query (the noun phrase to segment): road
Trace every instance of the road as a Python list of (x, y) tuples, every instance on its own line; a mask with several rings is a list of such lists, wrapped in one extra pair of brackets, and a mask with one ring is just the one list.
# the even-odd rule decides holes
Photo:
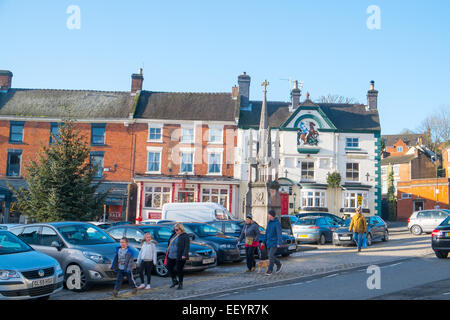
[[(284, 264), (283, 272), (269, 277), (261, 273), (245, 273), (245, 262), (224, 265), (201, 272), (186, 274), (183, 291), (169, 289), (170, 280), (166, 278), (152, 277), (152, 291), (141, 291), (136, 295), (131, 295), (128, 290), (122, 291), (119, 299), (164, 299), (271, 299), (275, 297), (282, 299), (367, 299), (385, 296), (403, 290), (445, 279), (450, 279), (450, 271), (445, 270), (450, 260), (439, 260), (432, 255), (429, 235), (413, 236), (404, 228), (391, 229), (390, 241), (386, 242), (379, 242), (359, 254), (354, 247), (337, 247), (330, 245), (311, 247), (316, 250), (297, 252), (282, 260)], [(52, 299), (75, 300), (91, 300), (112, 299), (111, 294), (112, 284), (96, 285), (86, 293), (75, 293), (65, 290), (53, 296)], [(381, 269), (381, 289), (369, 290), (366, 285), (368, 275), (366, 271), (368, 265), (379, 265)], [(301, 245), (303, 248), (312, 246)]]

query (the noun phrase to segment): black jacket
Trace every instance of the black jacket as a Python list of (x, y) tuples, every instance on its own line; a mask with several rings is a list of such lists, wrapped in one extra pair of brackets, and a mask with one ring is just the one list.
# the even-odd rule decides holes
[[(177, 260), (182, 260), (183, 255), (187, 259), (185, 260), (189, 260), (190, 239), (190, 238), (188, 234), (184, 232), (185, 233), (180, 234), (177, 239), (178, 243), (177, 254)], [(176, 236), (176, 235), (175, 231), (171, 236), (169, 240), (169, 244), (172, 239)]]

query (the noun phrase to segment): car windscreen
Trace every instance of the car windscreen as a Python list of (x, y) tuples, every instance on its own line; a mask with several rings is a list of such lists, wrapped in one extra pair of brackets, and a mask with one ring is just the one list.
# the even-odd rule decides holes
[(187, 226), (196, 234), (201, 237), (214, 236), (223, 234), (218, 229), (206, 224), (191, 224)]
[(58, 230), (66, 241), (74, 245), (96, 245), (101, 244), (116, 243), (106, 232), (99, 228), (95, 226), (88, 224), (75, 224), (73, 225), (69, 225), (57, 227)]
[(317, 219), (313, 218), (301, 218), (294, 224), (297, 225), (315, 225)]
[(31, 251), (33, 250), (31, 247), (21, 240), (16, 236), (9, 232), (4, 231), (0, 231), (0, 255), (12, 254)]
[(346, 221), (345, 219), (342, 225), (346, 227), (349, 227), (351, 222), (351, 219), (347, 219)]
[(442, 226), (450, 226), (450, 217), (448, 217), (439, 225)]
[(146, 233), (150, 233), (155, 241), (158, 242), (168, 242), (172, 234), (172, 229), (171, 229), (167, 227), (158, 227), (154, 226), (152, 227), (143, 227), (139, 229)]

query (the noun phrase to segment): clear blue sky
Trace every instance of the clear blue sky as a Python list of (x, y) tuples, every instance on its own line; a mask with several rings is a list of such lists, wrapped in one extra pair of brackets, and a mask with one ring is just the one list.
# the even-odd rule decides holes
[[(161, 91), (225, 92), (237, 83), (237, 76), (245, 70), (252, 78), (251, 99), (262, 99), (261, 81), (269, 79), (268, 96), (270, 100), (289, 101), (289, 82), (281, 79), (291, 78), (304, 81), (304, 92), (309, 91), (312, 99), (329, 93), (352, 97), (364, 103), (370, 80), (375, 80), (379, 95), (379, 109), (383, 134), (394, 134), (405, 128), (416, 129), (422, 118), (442, 106), (450, 107), (450, 0), (421, 1), (381, 0), (310, 1), (302, 0), (204, 0), (178, 1), (130, 0), (126, 1), (96, 0), (0, 0), (0, 68), (14, 72), (13, 87), (26, 88), (92, 89), (121, 91), (130, 89), (130, 75), (144, 65), (144, 89)], [(365, 24), (370, 15), (365, 12), (369, 5), (377, 5), (381, 10), (381, 30), (369, 30)], [(70, 5), (78, 5), (81, 10), (81, 30), (69, 30), (65, 24), (70, 15), (65, 12)]]

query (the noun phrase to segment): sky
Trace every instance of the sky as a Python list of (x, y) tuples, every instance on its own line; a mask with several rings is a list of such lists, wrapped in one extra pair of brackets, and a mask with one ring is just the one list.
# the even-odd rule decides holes
[[(144, 89), (154, 91), (197, 92), (230, 92), (238, 77), (244, 71), (251, 76), (250, 98), (256, 100), (262, 99), (262, 81), (269, 80), (268, 100), (290, 101), (290, 83), (287, 79), (304, 81), (302, 101), (308, 91), (312, 100), (328, 94), (338, 94), (365, 103), (370, 81), (374, 79), (379, 95), (378, 106), (383, 134), (396, 134), (406, 128), (416, 130), (423, 118), (442, 108), (450, 108), (450, 0), (418, 1), (392, 0), (318, 0), (314, 1), (298, 0), (192, 0), (188, 1), (120, 0), (0, 0), (0, 69), (13, 71), (13, 88), (87, 89), (92, 90), (129, 91), (131, 86), (131, 74), (144, 67)], [(379, 8), (379, 15), (367, 9), (371, 6)], [(79, 9), (79, 14), (71, 9), (74, 5)]]

